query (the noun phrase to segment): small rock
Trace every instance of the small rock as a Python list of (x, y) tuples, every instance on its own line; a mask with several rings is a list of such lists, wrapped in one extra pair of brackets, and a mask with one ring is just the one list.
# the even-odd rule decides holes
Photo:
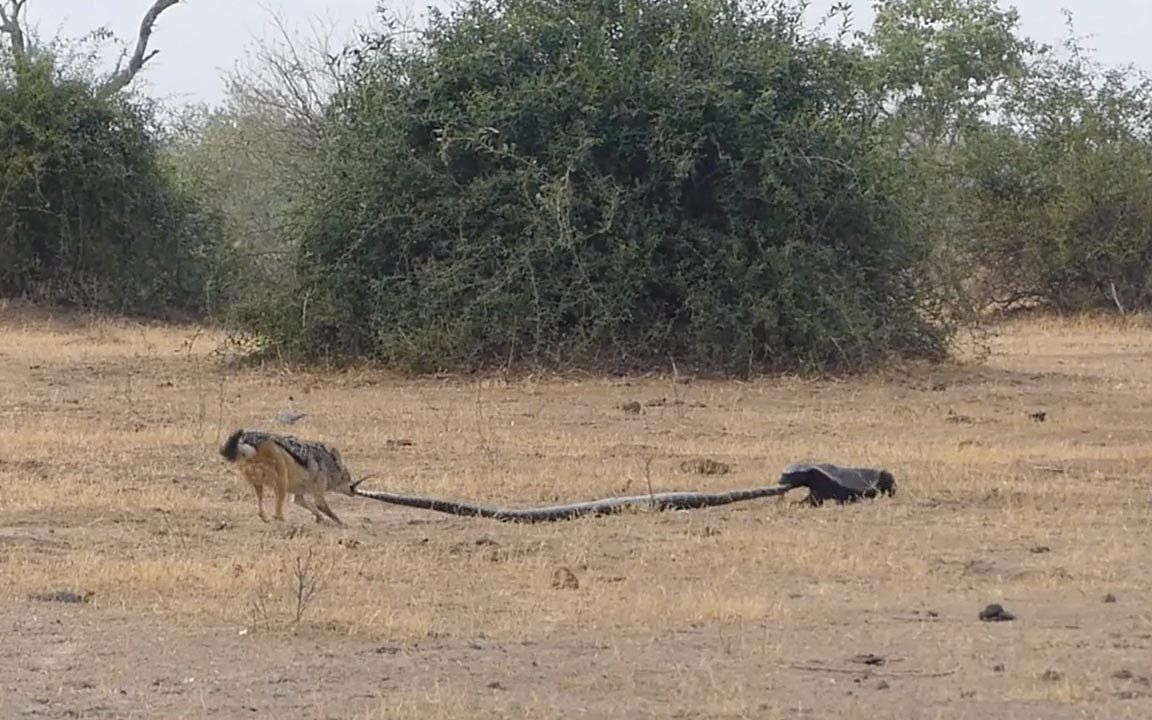
[(276, 418), (276, 422), (286, 425), (290, 425), (294, 424), (302, 418), (307, 416), (307, 413), (294, 410), (284, 410), (277, 414)]
[(887, 681), (881, 680), (875, 686), (877, 690), (885, 690), (890, 689), (890, 685)]
[(1038, 411), (1029, 414), (1029, 418), (1036, 422), (1044, 422), (1046, 419), (1046, 411)]
[(993, 672), (1004, 672), (1005, 668), (1006, 667), (1002, 664), (997, 664), (992, 667)]
[(504, 686), (498, 681), (494, 681), (487, 684), (487, 688), (497, 690), (505, 690)]
[(624, 411), (626, 414), (637, 415), (642, 413), (643, 411), (641, 404), (637, 401), (630, 401), (620, 406), (620, 409)]
[(574, 590), (579, 588), (579, 582), (577, 577), (568, 567), (558, 567), (554, 572), (552, 578), (552, 587), (556, 589), (563, 589)]
[(979, 620), (987, 622), (998, 622), (1011, 621), (1015, 619), (1014, 615), (1006, 610), (999, 604), (993, 603), (985, 607), (979, 614)]
[(1111, 677), (1115, 679), (1124, 680), (1129, 680), (1133, 678), (1134, 674), (1130, 670), (1126, 669), (1122, 669), (1113, 673)]
[(1107, 593), (1103, 598), (1103, 602), (1111, 604), (1117, 602), (1117, 597), (1112, 593)]
[(1034, 554), (1040, 554), (1049, 553), (1051, 549), (1047, 546), (1039, 545), (1030, 548), (1030, 552)]
[(852, 661), (858, 663), (869, 665), (877, 666), (885, 664), (886, 660), (884, 657), (871, 653), (862, 653), (853, 656)]
[(1063, 674), (1060, 672), (1052, 669), (1048, 669), (1040, 676), (1042, 680), (1049, 681), (1058, 681), (1063, 678)]

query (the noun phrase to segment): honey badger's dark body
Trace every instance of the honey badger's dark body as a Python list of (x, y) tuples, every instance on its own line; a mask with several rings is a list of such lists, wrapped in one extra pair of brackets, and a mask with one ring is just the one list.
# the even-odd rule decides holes
[(896, 485), (893, 475), (886, 470), (871, 468), (858, 468), (842, 467), (830, 464), (802, 464), (789, 467), (781, 476), (780, 484), (791, 488), (804, 487), (809, 488), (809, 496), (803, 501), (817, 506), (830, 499), (839, 503), (854, 502), (862, 498), (872, 498), (880, 494), (895, 495)]

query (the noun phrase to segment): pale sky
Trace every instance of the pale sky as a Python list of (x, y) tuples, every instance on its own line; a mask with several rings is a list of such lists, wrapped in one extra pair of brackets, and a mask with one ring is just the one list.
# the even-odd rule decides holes
[[(164, 13), (152, 37), (150, 48), (160, 50), (136, 81), (145, 92), (175, 104), (190, 101), (219, 102), (223, 96), (221, 71), (232, 68), (256, 38), (273, 36), (272, 13), (281, 16), (291, 28), (306, 30), (309, 23), (320, 19), (334, 26), (338, 33), (351, 33), (355, 27), (372, 23), (378, 3), (411, 17), (418, 17), (428, 5), (449, 6), (450, 0), (295, 0), (184, 0)], [(1063, 7), (1073, 11), (1078, 35), (1089, 36), (1086, 44), (1096, 49), (1098, 59), (1109, 64), (1133, 63), (1152, 73), (1152, 0), (1018, 0), (1014, 3), (1002, 0), (1001, 7), (1013, 5), (1020, 9), (1022, 32), (1040, 42), (1056, 42), (1064, 36), (1064, 20), (1059, 10)], [(28, 0), (29, 17), (41, 36), (54, 36), (58, 30), (64, 37), (79, 37), (97, 26), (106, 26), (131, 46), (142, 15), (151, 4), (151, 0)], [(860, 24), (871, 22), (870, 0), (852, 0)], [(831, 0), (813, 0), (809, 15), (815, 19), (831, 4)]]

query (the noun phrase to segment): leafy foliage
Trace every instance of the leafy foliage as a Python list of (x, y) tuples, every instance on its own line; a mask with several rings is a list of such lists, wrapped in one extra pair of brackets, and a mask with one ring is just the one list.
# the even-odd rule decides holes
[(971, 185), (973, 253), (984, 273), (989, 295), (1003, 304), (1023, 300), (1068, 311), (1119, 305), (1122, 310), (1152, 308), (1152, 80), (1129, 68), (1104, 68), (1097, 65), (1071, 37), (1061, 54), (1048, 54), (1035, 63), (1030, 73), (1008, 89), (1001, 123), (976, 136), (965, 150)]
[(302, 40), (279, 23), (281, 42), (262, 45), (253, 65), (232, 74), (224, 108), (187, 110), (175, 128), (160, 129), (156, 107), (108, 87), (96, 69), (103, 30), (74, 43), (0, 45), (0, 292), (130, 312), (217, 311), (265, 350), (302, 360), (370, 359), (413, 370), (462, 369), (506, 364), (627, 370), (674, 362), (704, 371), (858, 370), (898, 355), (941, 357), (959, 328), (976, 320), (976, 304), (1027, 302), (1066, 311), (1109, 306), (1142, 310), (1152, 305), (1152, 80), (1131, 68), (1101, 68), (1071, 36), (1060, 51), (1037, 45), (1019, 33), (1017, 13), (996, 0), (875, 0), (876, 22), (869, 32), (826, 37), (803, 29), (803, 4), (777, 0), (468, 0), (448, 14), (436, 13), (416, 40), (386, 23), (340, 53), (322, 31)]
[(130, 312), (157, 313), (171, 309), (199, 312), (209, 300), (206, 292), (219, 256), (212, 240), (218, 236), (215, 216), (170, 183), (158, 146), (151, 108), (121, 94), (101, 99), (89, 81), (60, 72), (51, 53), (37, 52), (17, 62), (0, 58), (0, 189), (0, 293)]
[(926, 151), (938, 156), (956, 143), (966, 131), (984, 122), (996, 105), (1000, 90), (1009, 82), (1024, 75), (1036, 45), (1018, 34), (1019, 13), (1014, 8), (1002, 9), (996, 0), (881, 0), (875, 3), (876, 19), (866, 44), (873, 65), (875, 88), (881, 95), (887, 129), (899, 140), (901, 152)]
[(909, 189), (909, 221), (933, 248), (934, 261), (928, 266), (941, 287), (965, 285), (967, 296), (978, 302), (1012, 307), (1021, 302), (1072, 311), (1117, 304), (1126, 309), (1149, 307), (1152, 272), (1152, 83), (1133, 68), (1104, 68), (1095, 63), (1071, 33), (1060, 51), (1039, 46), (1018, 34), (1016, 11), (1001, 9), (996, 0), (880, 0), (875, 27), (865, 43), (874, 81), (872, 89), (885, 109), (881, 122), (913, 182)]
[(473, 0), (449, 15), (434, 15), (421, 44), (402, 48), (381, 34), (360, 47), (357, 71), (329, 110), (333, 126), (324, 177), (301, 221), (298, 278), (271, 309), (249, 318), (249, 326), (281, 351), (308, 358), (370, 357), (414, 370), (516, 363), (621, 368), (673, 359), (711, 369), (744, 372), (775, 368), (866, 368), (894, 353), (940, 354), (948, 337), (942, 298), (919, 273), (926, 249), (909, 232), (902, 212), (900, 167), (886, 149), (873, 121), (876, 110), (859, 91), (865, 69), (858, 51), (802, 32), (799, 11), (782, 4), (720, 0)]

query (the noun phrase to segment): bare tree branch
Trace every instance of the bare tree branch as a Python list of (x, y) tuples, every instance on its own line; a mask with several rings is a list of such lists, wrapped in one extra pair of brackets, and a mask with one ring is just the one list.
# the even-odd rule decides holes
[(1115, 304), (1121, 316), (1126, 314), (1125, 306), (1123, 304), (1118, 294), (1114, 280), (1109, 282), (1111, 298)]
[(104, 97), (114, 94), (128, 85), (135, 77), (147, 62), (153, 58), (160, 51), (156, 50), (149, 52), (147, 46), (155, 24), (160, 14), (181, 0), (155, 0), (154, 4), (144, 16), (141, 22), (136, 46), (126, 67), (121, 68), (119, 62), (113, 75), (109, 77), (99, 89), (99, 94)]
[(120, 74), (124, 61), (127, 57), (127, 50), (122, 50), (119, 55), (117, 59), (116, 64), (113, 70), (112, 77)]
[(9, 37), (12, 55), (15, 60), (20, 61), (27, 56), (27, 47), (23, 29), (21, 16), (27, 0), (5, 0), (0, 2), (0, 32)]
[(233, 104), (243, 107), (248, 111), (270, 112), (289, 121), (288, 125), (301, 137), (296, 140), (316, 144), (326, 102), (338, 86), (342, 75), (341, 52), (334, 50), (336, 29), (332, 21), (313, 20), (308, 34), (294, 32), (275, 10), (264, 8), (278, 37), (257, 40), (247, 62), (237, 68), (228, 75), (229, 96)]

